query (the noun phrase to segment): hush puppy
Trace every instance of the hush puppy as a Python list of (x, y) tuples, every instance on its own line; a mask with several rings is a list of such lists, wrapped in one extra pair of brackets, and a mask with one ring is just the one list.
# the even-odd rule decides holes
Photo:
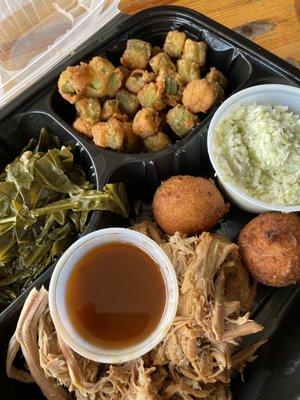
[(228, 205), (225, 203), (221, 194), (212, 181), (201, 177), (185, 176), (174, 176), (162, 183), (155, 193), (152, 206), (154, 218), (156, 222), (167, 234), (172, 235), (177, 232), (188, 235), (210, 230), (228, 210)]
[(254, 278), (261, 283), (271, 286), (279, 287), (293, 284), (300, 280), (300, 218), (295, 214), (286, 214), (278, 212), (268, 212), (258, 216), (253, 219), (241, 230), (238, 241), (241, 256), (245, 265)]

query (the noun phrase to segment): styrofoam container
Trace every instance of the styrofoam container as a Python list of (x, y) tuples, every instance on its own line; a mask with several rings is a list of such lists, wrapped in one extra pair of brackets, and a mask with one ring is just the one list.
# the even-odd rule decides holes
[(209, 157), (217, 176), (220, 185), (229, 198), (239, 207), (249, 212), (258, 213), (269, 211), (292, 212), (300, 211), (300, 198), (299, 204), (290, 206), (277, 204), (270, 204), (259, 200), (249, 195), (233, 184), (226, 181), (222, 175), (222, 171), (216, 162), (213, 139), (216, 125), (239, 106), (253, 103), (262, 104), (270, 104), (275, 105), (288, 106), (289, 110), (296, 114), (300, 115), (300, 88), (287, 85), (275, 84), (264, 84), (255, 86), (239, 91), (227, 99), (216, 111), (210, 123), (208, 131), (207, 142)]
[[(104, 363), (120, 363), (134, 359), (145, 354), (155, 347), (164, 337), (167, 333), (176, 315), (178, 300), (178, 283), (174, 269), (169, 259), (165, 253), (153, 240), (142, 234), (133, 230), (122, 228), (109, 228), (95, 231), (81, 238), (77, 241), (62, 255), (57, 264), (51, 278), (49, 290), (49, 306), (52, 319), (58, 333), (62, 338), (74, 351), (91, 360)], [(166, 301), (164, 310), (160, 321), (154, 331), (141, 342), (126, 348), (120, 348), (112, 349), (93, 344), (80, 336), (72, 324), (70, 320), (66, 305), (66, 287), (71, 273), (75, 265), (92, 249), (107, 244), (117, 242), (129, 243), (138, 247), (148, 254), (159, 266), (163, 277), (166, 289)]]

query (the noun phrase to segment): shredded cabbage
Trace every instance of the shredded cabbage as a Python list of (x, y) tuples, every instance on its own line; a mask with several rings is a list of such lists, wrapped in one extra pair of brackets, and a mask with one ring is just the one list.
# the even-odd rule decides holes
[(295, 205), (300, 203), (300, 116), (288, 111), (288, 107), (283, 106), (261, 105), (254, 103), (246, 106), (240, 106), (219, 122), (216, 127), (213, 145), (216, 156), (216, 161), (220, 169), (223, 180), (232, 183), (250, 195), (269, 204)]

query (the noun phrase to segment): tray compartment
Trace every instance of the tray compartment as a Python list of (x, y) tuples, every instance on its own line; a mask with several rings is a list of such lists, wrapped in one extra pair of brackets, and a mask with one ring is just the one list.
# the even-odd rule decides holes
[[(4, 169), (6, 165), (19, 155), (22, 150), (31, 138), (38, 137), (42, 127), (46, 128), (52, 133), (57, 136), (62, 144), (72, 146), (75, 162), (81, 166), (89, 179), (97, 188), (98, 184), (98, 178), (95, 172), (93, 161), (87, 149), (80, 144), (51, 117), (48, 114), (39, 112), (29, 112), (17, 115), (7, 122), (0, 125), (0, 146), (1, 150), (0, 167), (0, 172)], [(22, 302), (34, 283), (5, 310), (0, 315), (0, 326), (5, 320), (12, 310), (15, 308), (15, 304)], [(99, 217), (99, 212), (91, 213), (84, 233), (91, 231), (95, 226)], [(41, 275), (41, 277), (48, 271), (46, 270)]]
[[(118, 37), (110, 41), (105, 45), (96, 49), (87, 55), (84, 59), (78, 58), (74, 64), (84, 61), (89, 61), (93, 56), (98, 55), (102, 56), (108, 59), (116, 65), (120, 65), (120, 58), (126, 46), (126, 41), (130, 38), (138, 38), (148, 41), (153, 45), (163, 45), (167, 32), (172, 29), (179, 29), (185, 31), (189, 37), (195, 40), (205, 40), (208, 44), (206, 73), (210, 66), (214, 66), (225, 74), (229, 82), (229, 88), (226, 93), (226, 98), (247, 81), (251, 74), (251, 64), (243, 54), (233, 46), (219, 38), (214, 34), (201, 27), (201, 21), (197, 24), (191, 24), (188, 18), (181, 17), (180, 24), (175, 17), (170, 15), (165, 17), (145, 21), (127, 31), (121, 32)], [(75, 119), (75, 107), (62, 98), (56, 87), (50, 96), (49, 101), (51, 111), (57, 115), (68, 124), (72, 126), (72, 124)], [(215, 106), (205, 115), (200, 115), (200, 120), (203, 121), (210, 117), (217, 107)], [(187, 137), (191, 137), (198, 131), (196, 127)]]

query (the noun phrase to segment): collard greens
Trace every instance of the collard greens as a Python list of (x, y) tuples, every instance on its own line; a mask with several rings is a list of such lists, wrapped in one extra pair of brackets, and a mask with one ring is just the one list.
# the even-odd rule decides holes
[(119, 214), (124, 217), (128, 216), (127, 198), (124, 186), (120, 183), (106, 185), (101, 191), (93, 190), (93, 186), (86, 178), (84, 171), (74, 163), (72, 151), (69, 147), (61, 146), (58, 139), (43, 128), (38, 140), (32, 139), (19, 156), (0, 173), (0, 313), (12, 301), (44, 270), (75, 240), (78, 234), (83, 231), (87, 222), (89, 212), (93, 210), (107, 210)]

